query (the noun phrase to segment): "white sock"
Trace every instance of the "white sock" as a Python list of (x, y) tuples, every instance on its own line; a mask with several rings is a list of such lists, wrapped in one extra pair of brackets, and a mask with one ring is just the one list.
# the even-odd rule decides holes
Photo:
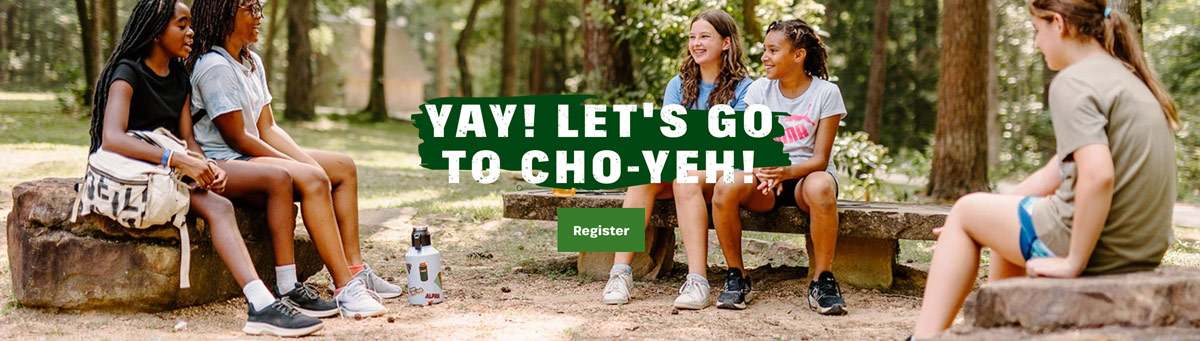
[(707, 285), (708, 282), (706, 277), (702, 275), (699, 274), (689, 273), (686, 278), (689, 280), (693, 280), (697, 281), (702, 282)]
[(630, 265), (622, 264), (614, 264), (611, 270), (610, 269), (610, 274), (619, 273), (624, 273), (630, 275), (632, 275), (632, 269)]
[(262, 281), (257, 279), (246, 284), (242, 289), (245, 295), (250, 303), (251, 307), (254, 311), (259, 311), (274, 303), (276, 299)]
[(296, 274), (296, 268), (295, 264), (287, 264), (289, 265), (277, 266), (275, 267), (276, 275), (277, 289), (280, 294), (285, 294), (295, 289), (295, 284), (298, 282)]

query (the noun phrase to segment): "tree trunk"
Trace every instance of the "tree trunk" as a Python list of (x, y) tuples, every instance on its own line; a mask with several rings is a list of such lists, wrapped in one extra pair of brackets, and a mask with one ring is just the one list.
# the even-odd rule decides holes
[[(633, 83), (632, 56), (628, 43), (616, 39), (612, 27), (608, 27), (601, 18), (593, 18), (591, 11), (585, 11), (583, 23), (584, 57), (583, 71), (586, 81), (585, 88), (594, 91), (619, 91)], [(626, 6), (622, 0), (583, 0), (583, 7), (587, 9), (592, 1), (601, 1), (607, 13), (612, 13), (612, 22), (623, 23)]]
[(86, 0), (75, 0), (77, 15), (81, 28), (81, 35), (82, 43), (85, 84), (82, 103), (86, 106), (91, 106), (93, 97), (100, 67), (98, 33), (100, 31), (98, 24), (89, 13), (95, 7)]
[(275, 40), (278, 35), (279, 27), (278, 23), (285, 21), (279, 15), (279, 3), (284, 0), (275, 0), (268, 3), (269, 8), (268, 27), (265, 44), (265, 52), (263, 60), (264, 66), (264, 72), (269, 86), (274, 77), (273, 74), (277, 48), (276, 49)]
[(385, 98), (385, 87), (383, 82), (386, 33), (387, 33), (388, 10), (386, 0), (374, 0), (374, 14), (375, 18), (372, 57), (372, 66), (370, 86), (369, 104), (366, 110), (370, 112), (370, 120), (374, 122), (382, 122), (387, 118), (388, 114)]
[[(745, 43), (744, 46), (748, 52), (751, 46), (755, 46), (762, 41), (763, 30), (756, 14), (756, 10), (759, 0), (743, 0), (742, 6), (744, 39)], [(748, 59), (752, 61), (758, 61), (761, 54), (754, 54), (748, 55)]]
[(546, 0), (536, 0), (532, 13), (534, 22), (533, 23), (533, 47), (531, 52), (529, 80), (528, 79), (529, 94), (536, 95), (542, 94), (542, 90), (544, 83), (544, 74), (545, 53), (543, 47), (543, 41), (545, 28), (545, 24), (541, 14)]
[(470, 39), (474, 31), (474, 26), (478, 12), (484, 0), (473, 0), (467, 19), (465, 27), (460, 32), (459, 38), (456, 45), (457, 62), (460, 74), (460, 91), (462, 96), (469, 97), (473, 96), (471, 84), (472, 81), (469, 69), (468, 60), (468, 51)]
[(506, 97), (516, 95), (518, 91), (518, 43), (519, 14), (520, 6), (518, 0), (504, 0), (503, 38), (501, 68), (501, 79), (500, 96)]
[(450, 62), (450, 46), (448, 36), (447, 27), (445, 23), (439, 23), (437, 29), (435, 47), (436, 53), (435, 76), (436, 74), (435, 85), (437, 97), (446, 97), (450, 96), (450, 77), (449, 72)]
[(311, 60), (312, 50), (309, 34), (313, 24), (311, 0), (290, 0), (287, 10), (288, 22), (287, 26), (289, 47), (287, 55), (288, 67), (287, 66), (286, 106), (285, 117), (292, 120), (310, 121), (315, 118), (315, 100), (312, 94), (313, 82), (313, 76)]
[(938, 113), (932, 169), (929, 184), (928, 194), (936, 200), (949, 201), (968, 193), (987, 189), (987, 138), (986, 134), (987, 82), (981, 75), (987, 75), (987, 41), (989, 10), (986, 0), (946, 0), (943, 21)]
[(109, 39), (109, 43), (104, 54), (106, 56), (110, 55), (120, 41), (120, 37), (121, 31), (119, 26), (120, 22), (118, 14), (119, 0), (103, 0), (105, 7), (105, 26)]
[(1139, 44), (1141, 44), (1143, 35), (1142, 26), (1143, 21), (1142, 8), (1142, 0), (1110, 0), (1108, 5), (1115, 10), (1126, 14), (1130, 19), (1135, 29), (1134, 34)]
[[(996, 52), (998, 40), (997, 30), (998, 28), (998, 15), (990, 15), (988, 29), (988, 44), (987, 105), (987, 114), (988, 168), (990, 169), (998, 165), (1002, 130), (998, 121), (998, 73), (996, 59)], [(990, 13), (996, 13), (998, 7), (994, 1), (988, 1)]]
[(868, 88), (865, 122), (865, 129), (871, 141), (878, 143), (880, 139), (879, 128), (881, 119), (886, 78), (887, 40), (888, 25), (890, 10), (890, 0), (877, 0), (874, 21), (874, 31)]

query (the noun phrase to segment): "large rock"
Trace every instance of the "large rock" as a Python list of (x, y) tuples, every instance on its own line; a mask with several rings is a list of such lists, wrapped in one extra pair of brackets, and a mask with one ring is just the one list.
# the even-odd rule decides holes
[[(178, 230), (171, 226), (159, 226), (144, 230), (127, 229), (100, 215), (83, 216), (74, 223), (69, 222), (70, 212), (76, 193), (73, 188), (78, 179), (50, 178), (18, 184), (13, 190), (13, 208), (7, 219), (8, 250), (14, 295), (21, 305), (85, 310), (94, 309), (108, 310), (159, 311), (223, 300), (242, 295), (241, 290), (214, 249), (208, 227), (203, 220), (189, 217), (189, 233), (191, 244), (190, 289), (178, 288), (180, 253)], [(236, 216), (241, 233), (261, 278), (266, 283), (274, 283), (273, 252), (264, 215), (256, 209), (238, 207)], [(298, 277), (303, 280), (321, 270), (323, 265), (313, 243), (301, 228), (295, 238), (295, 255)]]
[[(1072, 279), (1022, 278), (1003, 280), (985, 284), (967, 301), (963, 308), (968, 326), (975, 328), (1015, 327), (1028, 331), (1039, 333), (1070, 329), (1084, 329), (1117, 326), (1139, 328), (1173, 327), (1200, 328), (1200, 269), (1171, 267), (1153, 271)], [(1195, 336), (1200, 336), (1200, 330), (1196, 330)]]

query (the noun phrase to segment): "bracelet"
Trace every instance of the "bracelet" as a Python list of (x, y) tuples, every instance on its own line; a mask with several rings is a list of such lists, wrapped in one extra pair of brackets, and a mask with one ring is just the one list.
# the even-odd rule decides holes
[(171, 157), (173, 152), (172, 150), (168, 148), (164, 148), (164, 151), (161, 159), (160, 164), (165, 167), (169, 166)]

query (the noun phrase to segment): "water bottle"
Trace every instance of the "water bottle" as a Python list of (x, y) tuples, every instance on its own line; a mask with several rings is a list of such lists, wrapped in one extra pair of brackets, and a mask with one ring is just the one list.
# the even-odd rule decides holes
[(430, 305), (440, 303), (444, 300), (442, 289), (440, 253), (431, 244), (430, 235), (426, 226), (418, 226), (413, 228), (412, 237), (412, 248), (405, 254), (406, 266), (408, 277), (408, 293), (410, 303), (414, 305)]

